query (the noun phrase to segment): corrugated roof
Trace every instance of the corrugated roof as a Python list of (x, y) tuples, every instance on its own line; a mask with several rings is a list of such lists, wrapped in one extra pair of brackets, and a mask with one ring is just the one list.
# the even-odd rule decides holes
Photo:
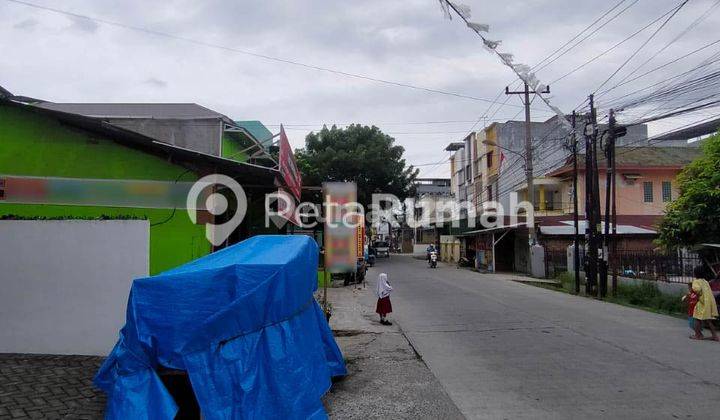
[[(696, 147), (678, 146), (664, 147), (641, 147), (637, 148), (629, 147), (616, 147), (616, 164), (618, 168), (631, 166), (636, 167), (682, 167), (692, 162), (693, 160), (702, 155), (702, 150)], [(564, 173), (572, 169), (572, 158), (569, 158), (566, 166), (552, 172), (550, 175)], [(585, 162), (585, 154), (578, 154), (578, 167), (584, 170)], [(603, 158), (598, 160), (598, 167), (602, 169), (606, 166), (604, 155)]]
[(228, 119), (224, 115), (194, 103), (59, 103), (45, 102), (36, 106), (47, 109), (91, 117), (110, 118), (143, 118), (166, 119), (202, 119), (215, 118)]
[(247, 131), (259, 142), (265, 146), (272, 144), (273, 138), (272, 140), (273, 134), (264, 124), (257, 120), (248, 120), (246, 121), (235, 121), (235, 125), (236, 124)]
[[(636, 235), (640, 234), (645, 235), (650, 235), (658, 233), (653, 230), (638, 226), (621, 224), (618, 224), (616, 231), (618, 235)], [(556, 235), (574, 235), (574, 225), (565, 225), (563, 226), (540, 226), (540, 234), (553, 236)], [(582, 235), (586, 228), (586, 221), (578, 221), (579, 231)], [(605, 222), (601, 222), (601, 231), (604, 231)], [(610, 225), (610, 230), (612, 230), (612, 225)]]
[(1, 86), (0, 87), (0, 97), (9, 97), (13, 96), (12, 93), (5, 89)]
[(689, 147), (662, 147), (640, 148), (632, 148), (620, 147), (616, 149), (616, 165), (621, 166), (685, 166), (701, 155), (702, 151), (697, 148)]

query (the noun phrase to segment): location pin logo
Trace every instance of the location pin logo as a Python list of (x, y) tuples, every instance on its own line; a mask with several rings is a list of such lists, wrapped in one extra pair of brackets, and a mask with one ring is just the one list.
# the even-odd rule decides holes
[[(206, 239), (216, 247), (224, 243), (241, 223), (247, 211), (247, 196), (239, 183), (230, 177), (222, 174), (212, 174), (203, 177), (193, 184), (188, 193), (186, 206), (189, 218), (193, 223), (197, 223), (198, 210), (205, 210), (214, 216), (221, 216), (229, 211), (229, 205), (228, 196), (235, 199), (236, 207), (233, 215), (223, 223), (206, 223)], [(200, 207), (197, 203), (203, 199), (205, 199)]]

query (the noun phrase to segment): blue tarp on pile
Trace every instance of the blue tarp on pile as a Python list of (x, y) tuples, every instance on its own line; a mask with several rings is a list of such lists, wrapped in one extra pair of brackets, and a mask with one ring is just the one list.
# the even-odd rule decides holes
[(320, 398), (331, 386), (331, 377), (346, 375), (344, 362), (320, 307), (312, 296), (317, 287), (318, 248), (312, 238), (305, 236), (258, 236), (155, 276), (134, 280), (128, 303), (126, 324), (120, 332), (120, 339), (96, 376), (94, 383), (108, 394), (106, 417), (116, 419), (173, 419), (178, 408), (156, 372), (159, 366), (187, 371), (205, 419), (326, 418)]

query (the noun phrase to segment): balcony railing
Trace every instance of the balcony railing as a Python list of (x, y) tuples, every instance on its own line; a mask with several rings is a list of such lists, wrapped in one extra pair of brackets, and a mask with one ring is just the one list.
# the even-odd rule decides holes
[[(561, 215), (573, 213), (573, 203), (570, 201), (546, 201), (542, 204), (536, 201), (534, 204), (534, 212), (535, 216)], [(523, 211), (518, 212), (523, 214)]]

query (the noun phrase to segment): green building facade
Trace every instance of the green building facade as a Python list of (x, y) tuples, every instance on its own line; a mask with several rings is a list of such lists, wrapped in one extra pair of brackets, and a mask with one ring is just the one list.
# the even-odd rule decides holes
[[(100, 134), (69, 125), (45, 113), (35, 112), (32, 108), (0, 103), (0, 177), (8, 176), (125, 180), (146, 180), (176, 182), (180, 181), (191, 182), (198, 179), (198, 174), (184, 166), (159, 156), (120, 143)], [(146, 218), (150, 224), (150, 251), (149, 260), (150, 274), (154, 274), (207, 254), (213, 249), (205, 237), (205, 225), (193, 223), (184, 209), (109, 207), (69, 205), (25, 204), (6, 203), (0, 197), (0, 217), (16, 216), (20, 218)]]

